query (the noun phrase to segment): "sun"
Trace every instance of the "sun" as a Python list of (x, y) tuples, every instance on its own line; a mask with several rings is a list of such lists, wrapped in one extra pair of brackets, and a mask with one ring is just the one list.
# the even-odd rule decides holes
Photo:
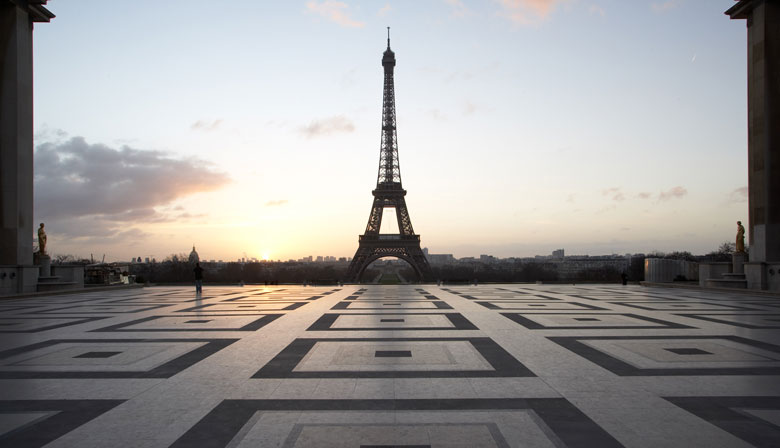
[(262, 256), (262, 258), (265, 262), (266, 261), (270, 260), (270, 256), (269, 253), (265, 252), (264, 252)]

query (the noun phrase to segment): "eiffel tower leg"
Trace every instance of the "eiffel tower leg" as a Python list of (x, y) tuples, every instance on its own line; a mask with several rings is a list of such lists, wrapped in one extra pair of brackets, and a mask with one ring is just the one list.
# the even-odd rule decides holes
[(367, 262), (373, 254), (372, 248), (367, 247), (361, 244), (351, 262), (348, 269), (345, 280), (348, 282), (359, 282), (364, 270), (367, 266)]
[(427, 259), (419, 245), (409, 247), (409, 256), (412, 261), (412, 265), (415, 269), (417, 271), (419, 280), (423, 282), (433, 280), (433, 274)]

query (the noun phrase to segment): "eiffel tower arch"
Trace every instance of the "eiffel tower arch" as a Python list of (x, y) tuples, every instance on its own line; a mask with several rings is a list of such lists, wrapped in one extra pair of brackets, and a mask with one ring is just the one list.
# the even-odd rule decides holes
[[(394, 67), (396, 63), (394, 53), (390, 48), (389, 27), (388, 29), (387, 48), (383, 55), (384, 81), (382, 115), (382, 124), (379, 167), (376, 187), (372, 192), (374, 198), (365, 233), (359, 236), (359, 246), (351, 262), (346, 277), (347, 281), (358, 282), (369, 264), (380, 258), (389, 257), (396, 257), (405, 261), (414, 269), (419, 281), (432, 280), (432, 272), (420, 244), (420, 236), (414, 233), (405, 200), (406, 191), (402, 188), (397, 140), (394, 86)], [(391, 208), (395, 209), (399, 234), (380, 234), (384, 208)]]

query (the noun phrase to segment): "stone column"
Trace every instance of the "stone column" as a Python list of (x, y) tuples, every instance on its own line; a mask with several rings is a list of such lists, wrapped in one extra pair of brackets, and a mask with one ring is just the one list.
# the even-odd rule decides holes
[(33, 217), (33, 60), (32, 34), (34, 21), (47, 22), (54, 16), (43, 7), (47, 0), (0, 0), (0, 96), (0, 265), (32, 265), (33, 232), (34, 228)]
[(780, 3), (776, 0), (742, 0), (725, 12), (733, 19), (746, 19), (748, 54), (748, 176), (749, 198), (749, 225), (748, 232), (751, 262), (780, 262)]
[(748, 288), (780, 290), (780, 0), (741, 0), (725, 12), (733, 19), (746, 19), (747, 30), (748, 108), (748, 186), (749, 214), (748, 239), (750, 250), (750, 261), (745, 264), (745, 273), (748, 283)]

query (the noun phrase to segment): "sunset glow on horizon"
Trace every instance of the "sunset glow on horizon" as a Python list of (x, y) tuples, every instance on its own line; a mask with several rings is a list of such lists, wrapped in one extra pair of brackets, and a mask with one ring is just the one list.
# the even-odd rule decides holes
[(57, 17), (49, 24), (35, 28), (35, 222), (46, 222), (50, 252), (116, 260), (186, 254), (194, 244), (202, 260), (285, 260), (313, 256), (352, 257), (367, 222), (376, 180), (381, 122), (382, 60), (388, 24), (396, 58), (395, 79), (400, 167), (412, 224), (430, 252), (469, 256), (533, 256), (564, 247), (567, 254), (603, 254), (685, 250), (701, 255), (734, 238), (736, 220), (747, 221), (746, 24), (729, 20), (722, 12), (734, 2), (674, 1), (619, 2), (603, 0), (385, 2), (329, 1), (271, 2), (238, 1), (217, 13), (210, 2), (90, 1), (52, 2), (47, 6)]

